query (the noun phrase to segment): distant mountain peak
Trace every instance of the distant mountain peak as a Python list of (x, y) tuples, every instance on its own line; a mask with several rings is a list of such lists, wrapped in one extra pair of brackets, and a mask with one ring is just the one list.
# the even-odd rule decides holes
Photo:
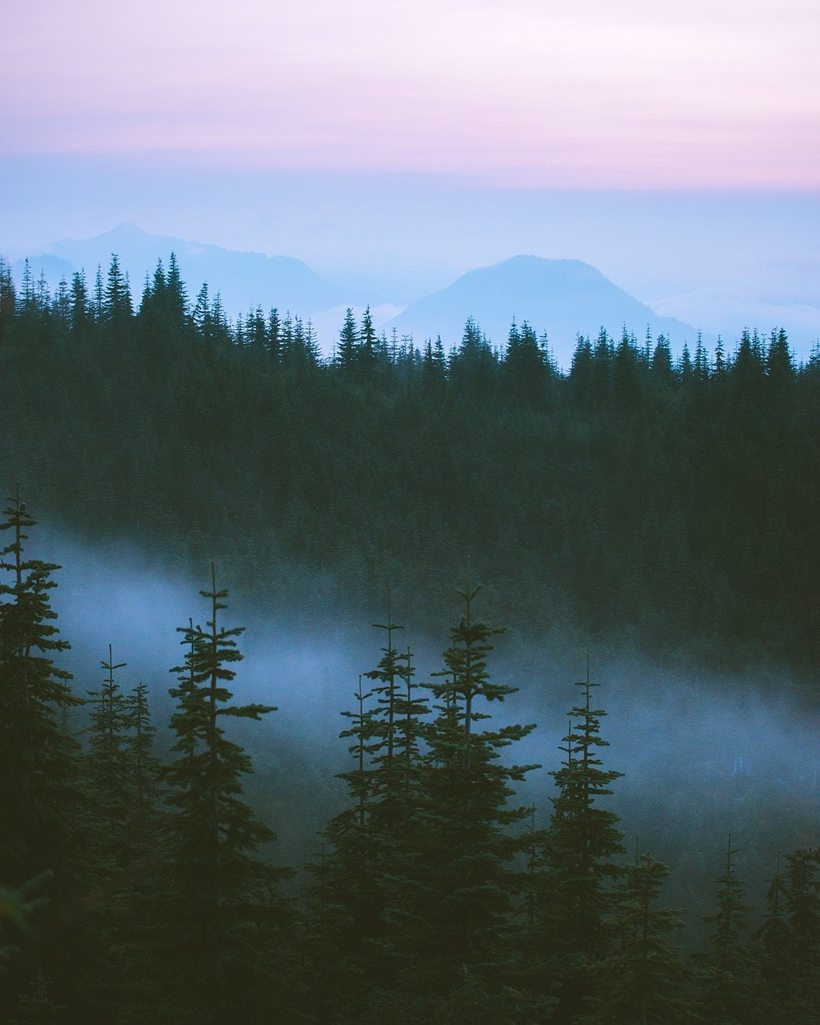
[(166, 264), (172, 251), (177, 256), (182, 277), (192, 294), (206, 281), (213, 294), (220, 293), (224, 309), (231, 318), (258, 306), (288, 309), (306, 319), (314, 313), (347, 304), (352, 298), (313, 271), (301, 260), (285, 256), (268, 256), (260, 252), (239, 252), (208, 243), (149, 233), (132, 221), (126, 221), (93, 238), (60, 240), (51, 247), (51, 252), (33, 260), (32, 265), (43, 266), (50, 277), (50, 262), (56, 257), (62, 261), (61, 268), (85, 269), (91, 275), (98, 265), (108, 267), (112, 253), (117, 254), (121, 267), (129, 273), (132, 283), (153, 272), (159, 260)]
[(471, 317), (491, 341), (498, 345), (505, 344), (513, 319), (519, 324), (526, 321), (540, 333), (545, 332), (559, 362), (568, 367), (579, 334), (596, 337), (602, 325), (613, 337), (619, 337), (625, 327), (642, 339), (648, 326), (653, 333), (671, 334), (677, 343), (695, 335), (694, 329), (672, 318), (660, 317), (649, 307), (623, 290), (590, 264), (575, 258), (554, 259), (519, 253), (496, 264), (469, 271), (441, 291), (410, 305), (390, 323), (402, 334), (412, 334), (417, 342), (440, 334), (447, 345), (459, 344), (467, 317)]
[(112, 229), (107, 234), (113, 235), (146, 236), (148, 233), (133, 221), (123, 221)]

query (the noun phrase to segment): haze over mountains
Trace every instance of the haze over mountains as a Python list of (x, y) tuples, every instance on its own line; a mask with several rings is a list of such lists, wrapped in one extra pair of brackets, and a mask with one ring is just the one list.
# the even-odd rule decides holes
[(387, 325), (420, 338), (441, 335), (443, 340), (457, 338), (464, 327), (465, 315), (473, 317), (487, 336), (496, 344), (504, 343), (512, 321), (527, 321), (540, 333), (545, 331), (560, 364), (568, 367), (578, 332), (594, 339), (603, 325), (612, 336), (619, 337), (624, 327), (642, 338), (648, 326), (654, 337), (663, 332), (679, 346), (697, 336), (695, 329), (673, 318), (657, 316), (653, 310), (625, 292), (594, 268), (579, 260), (552, 260), (520, 254), (493, 266), (470, 271), (444, 290), (411, 304)]
[[(171, 252), (175, 252), (191, 300), (206, 281), (212, 300), (218, 291), (226, 314), (232, 319), (259, 305), (290, 312), (312, 322), (324, 353), (332, 353), (346, 306), (360, 310), (370, 303), (377, 328), (401, 337), (412, 335), (418, 345), (440, 336), (446, 348), (459, 344), (467, 318), (471, 316), (494, 346), (504, 345), (512, 320), (529, 322), (541, 336), (545, 331), (558, 364), (568, 368), (578, 333), (595, 337), (602, 326), (617, 339), (625, 328), (642, 340), (647, 330), (669, 336), (673, 350), (679, 352), (685, 342), (694, 345), (700, 325), (685, 323), (687, 305), (684, 296), (661, 299), (650, 306), (623, 290), (588, 263), (574, 259), (549, 259), (528, 255), (515, 256), (493, 265), (472, 270), (438, 291), (418, 297), (405, 306), (389, 295), (374, 293), (371, 288), (335, 282), (331, 275), (318, 275), (303, 260), (234, 250), (174, 237), (150, 234), (127, 222), (110, 231), (86, 240), (62, 239), (29, 259), (35, 280), (42, 273), (51, 287), (83, 268), (91, 286), (98, 264), (105, 271), (114, 252), (129, 275), (135, 303), (139, 300), (145, 276), (152, 274), (159, 259), (166, 263)], [(799, 358), (805, 358), (820, 329), (816, 308), (773, 307), (765, 313), (759, 308), (746, 311), (724, 297), (729, 305), (723, 316), (736, 324), (726, 338), (731, 346), (744, 327), (758, 326), (762, 332), (785, 325)], [(13, 264), (18, 283), (22, 276), (23, 260)], [(719, 293), (709, 299), (718, 320)], [(705, 326), (704, 339), (712, 344), (716, 333)], [(767, 322), (775, 314), (778, 323)]]
[[(232, 318), (253, 306), (274, 304), (297, 313), (328, 308), (345, 302), (345, 294), (313, 271), (301, 261), (294, 258), (228, 250), (217, 246), (174, 237), (149, 234), (132, 223), (123, 223), (107, 233), (85, 240), (64, 239), (54, 243), (48, 255), (31, 257), (32, 268), (36, 276), (42, 266), (49, 284), (55, 284), (54, 276), (69, 275), (75, 270), (84, 269), (91, 285), (98, 264), (105, 275), (112, 253), (116, 253), (124, 270), (129, 273), (134, 301), (138, 302), (146, 273), (152, 275), (160, 258), (166, 266), (171, 251), (176, 255), (190, 298), (194, 299), (199, 288), (207, 281), (212, 298), (219, 291), (226, 314)], [(19, 272), (19, 260), (15, 267)]]

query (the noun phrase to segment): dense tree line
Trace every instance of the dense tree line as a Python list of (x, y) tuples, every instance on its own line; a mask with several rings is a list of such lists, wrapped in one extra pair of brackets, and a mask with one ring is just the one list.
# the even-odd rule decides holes
[(212, 558), (231, 569), (229, 584), (268, 594), (276, 568), (277, 601), (318, 601), (359, 614), (388, 583), (402, 587), (415, 622), (440, 623), (459, 567), (471, 555), (495, 585), (491, 614), (537, 632), (561, 617), (586, 631), (632, 631), (651, 651), (700, 644), (703, 654), (741, 664), (771, 657), (811, 671), (818, 656), (817, 552), (818, 359), (797, 367), (782, 330), (766, 338), (744, 331), (732, 353), (699, 345), (674, 359), (667, 338), (579, 338), (569, 372), (558, 372), (547, 341), (527, 324), (513, 325), (505, 344), (494, 348), (471, 320), (455, 348), (377, 334), (368, 310), (360, 322), (348, 310), (332, 357), (321, 357), (311, 327), (297, 317), (259, 307), (232, 325), (205, 285), (192, 302), (174, 257), (147, 279), (136, 307), (116, 257), (91, 286), (81, 273), (52, 293), (28, 273), (16, 291), (8, 267), (0, 267), (0, 372), (4, 429), (0, 436), (0, 465), (8, 483), (25, 480), (43, 512), (88, 536), (128, 537), (195, 565)]
[[(272, 829), (242, 793), (253, 766), (231, 728), (236, 719), (258, 721), (276, 710), (268, 704), (234, 702), (242, 628), (228, 625), (228, 597), (212, 568), (202, 616), (178, 627), (182, 656), (173, 671), (170, 757), (164, 763), (154, 756), (154, 724), (144, 683), (125, 691), (111, 645), (100, 664), (100, 683), (82, 693), (59, 663), (65, 648), (50, 600), (56, 566), (31, 557), (32, 516), (17, 493), (4, 508), (0, 593), (0, 808), (0, 1015), (17, 1025), (274, 1022), (326, 1025), (429, 1022), (433, 1025), (671, 1025), (695, 1022), (752, 1025), (809, 1021), (820, 1002), (820, 849), (798, 848), (775, 863), (765, 909), (751, 918), (730, 837), (722, 864), (715, 864), (714, 904), (702, 950), (686, 957), (674, 943), (681, 914), (661, 902), (666, 868), (647, 852), (626, 856), (619, 819), (607, 805), (620, 773), (607, 768), (603, 710), (587, 663), (558, 756), (544, 751), (554, 785), (544, 793), (552, 808), (546, 828), (537, 830), (516, 795), (517, 784), (543, 767), (516, 761), (515, 746), (536, 730), (535, 724), (493, 724), (492, 713), (514, 691), (490, 672), (493, 630), (478, 613), (480, 594), (468, 571), (438, 675), (417, 681), (412, 648), (403, 646), (388, 603), (379, 662), (362, 676), (342, 734), (350, 748), (346, 806), (325, 825), (320, 848), (296, 884), (276, 861)], [(86, 728), (71, 712), (84, 704)]]

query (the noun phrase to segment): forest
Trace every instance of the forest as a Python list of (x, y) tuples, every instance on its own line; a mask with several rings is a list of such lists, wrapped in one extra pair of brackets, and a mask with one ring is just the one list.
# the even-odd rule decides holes
[[(191, 301), (174, 256), (147, 279), (137, 304), (116, 259), (90, 286), (80, 273), (52, 293), (28, 274), (17, 294), (8, 267), (0, 264), (0, 379), (3, 383), (0, 473), (8, 493), (0, 525), (0, 787), (0, 1018), (11, 1023), (326, 1023), (750, 1025), (808, 1022), (820, 1004), (820, 909), (816, 782), (778, 796), (791, 819), (773, 847), (764, 900), (752, 906), (739, 868), (745, 852), (725, 829), (706, 879), (711, 909), (681, 943), (685, 909), (665, 903), (669, 871), (642, 839), (634, 850), (611, 800), (624, 779), (607, 761), (606, 703), (588, 659), (568, 685), (561, 745), (529, 761), (542, 725), (503, 716), (515, 689), (495, 678), (492, 654), (504, 624), (535, 641), (547, 630), (582, 632), (592, 647), (618, 637), (680, 664), (748, 671), (765, 664), (794, 679), (802, 715), (817, 716), (818, 356), (798, 367), (783, 332), (742, 332), (735, 348), (673, 352), (666, 338), (578, 338), (571, 368), (561, 372), (535, 327), (513, 324), (503, 346), (494, 346), (470, 320), (458, 345), (378, 335), (369, 316), (346, 315), (332, 356), (320, 354), (311, 327), (290, 313), (258, 308), (231, 325), (205, 285)], [(439, 669), (424, 680), (389, 600), (378, 629), (379, 648), (342, 715), (342, 806), (315, 826), (316, 842), (300, 864), (280, 864), (271, 804), (284, 816), (311, 814), (301, 779), (281, 761), (275, 802), (258, 800), (247, 738), (280, 712), (270, 702), (242, 700), (241, 629), (231, 618), (230, 600), (240, 589), (270, 615), (288, 608), (354, 622), (380, 602), (387, 586), (400, 596), (402, 619), (443, 642)], [(154, 715), (156, 683), (122, 686), (129, 639), (100, 637), (100, 667), (72, 680), (53, 599), (60, 567), (38, 557), (35, 514), (86, 539), (123, 539), (162, 553), (168, 574), (192, 566), (205, 585), (188, 621), (167, 624), (180, 640), (166, 723)], [(546, 815), (538, 818), (524, 785), (535, 776)], [(750, 813), (763, 834), (773, 826), (760, 808)]]
[(147, 280), (135, 314), (127, 281), (115, 260), (90, 289), (79, 274), (52, 297), (43, 283), (26, 280), (16, 297), (9, 269), (0, 272), (0, 373), (5, 430), (0, 435), (0, 459), (7, 491), (19, 480), (42, 518), (92, 538), (125, 538), (197, 569), (216, 560), (227, 583), (279, 605), (297, 604), (361, 616), (386, 585), (405, 589), (407, 618), (433, 627), (449, 614), (453, 583), (470, 557), (488, 588), (488, 617), (529, 630), (576, 622), (590, 635), (628, 631), (650, 652), (699, 647), (699, 657), (733, 665), (774, 658), (810, 675), (818, 668), (820, 558), (816, 544), (819, 356), (797, 367), (783, 332), (765, 339), (745, 331), (731, 354), (719, 342), (713, 355), (701, 345), (673, 360), (667, 338), (579, 338), (571, 369), (559, 373), (546, 342), (528, 324), (514, 325), (503, 347), (493, 348), (473, 322), (451, 352), (440, 342), (379, 337), (367, 312), (359, 323), (348, 312), (333, 356), (321, 357), (309, 325), (286, 313), (257, 309), (230, 326), (205, 285), (191, 303), (174, 259)]

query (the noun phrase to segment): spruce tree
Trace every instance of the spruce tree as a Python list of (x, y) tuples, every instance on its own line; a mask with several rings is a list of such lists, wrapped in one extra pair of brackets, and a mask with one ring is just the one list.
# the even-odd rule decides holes
[[(48, 924), (30, 955), (20, 966), (15, 989), (35, 982), (68, 1003), (70, 993), (81, 994), (88, 986), (94, 958), (89, 959), (90, 945), (83, 951), (89, 879), (87, 820), (81, 782), (79, 750), (66, 728), (64, 719), (81, 701), (70, 690), (71, 675), (53, 660), (69, 646), (60, 638), (49, 596), (56, 584), (51, 575), (59, 566), (27, 556), (28, 532), (36, 523), (18, 494), (8, 500), (0, 530), (9, 531), (9, 540), (0, 553), (0, 567), (6, 578), (0, 582), (0, 788), (4, 797), (0, 804), (0, 879), (5, 885), (18, 886), (45, 870), (56, 874), (48, 893), (52, 901)], [(10, 1016), (13, 999), (0, 1009)]]
[(352, 372), (357, 363), (359, 348), (359, 334), (352, 308), (347, 308), (344, 321), (339, 336), (339, 341), (336, 352), (336, 363), (338, 367), (347, 373)]
[(751, 981), (751, 962), (747, 939), (746, 915), (750, 909), (744, 902), (744, 889), (735, 869), (735, 857), (738, 851), (732, 848), (730, 836), (726, 850), (724, 870), (717, 880), (716, 909), (705, 921), (713, 927), (709, 951), (696, 957), (700, 975), (699, 1020), (710, 1025), (746, 1025), (751, 1015), (750, 985)]
[[(612, 935), (612, 917), (615, 897), (612, 886), (622, 873), (615, 859), (623, 851), (617, 815), (599, 804), (601, 799), (611, 795), (611, 785), (622, 773), (604, 768), (599, 752), (609, 744), (600, 736), (600, 721), (607, 713), (592, 704), (592, 690), (600, 685), (591, 682), (588, 656), (585, 679), (576, 683), (583, 699), (569, 710), (570, 729), (564, 738), (566, 759), (561, 768), (551, 773), (559, 793), (552, 799), (553, 813), (545, 838), (537, 920), (538, 937), (531, 946), (541, 954), (536, 961), (544, 975), (538, 984), (544, 993), (558, 998), (553, 1020), (563, 1023), (578, 1021), (591, 990), (591, 976), (594, 964), (609, 954)], [(556, 993), (550, 979), (561, 982)]]
[(321, 1001), (328, 1002), (331, 985), (344, 1012), (359, 1021), (378, 1020), (386, 1003), (396, 1000), (406, 966), (408, 916), (412, 916), (411, 894), (418, 856), (414, 846), (417, 826), (419, 746), (427, 704), (413, 694), (411, 651), (400, 652), (393, 637), (401, 627), (392, 621), (388, 594), (386, 623), (374, 625), (387, 634), (379, 665), (364, 675), (373, 682), (372, 689), (365, 694), (360, 676), (356, 711), (342, 713), (352, 724), (340, 736), (353, 741), (349, 749), (356, 767), (340, 775), (348, 784), (352, 804), (333, 819), (322, 835), (327, 845), (320, 860), (313, 865), (311, 932), (323, 940), (314, 950), (335, 949), (336, 973), (322, 984)]
[(790, 995), (787, 1005), (791, 1011), (793, 1020), (798, 1020), (820, 1007), (820, 878), (820, 847), (813, 849), (801, 849), (793, 852), (787, 856), (787, 886), (786, 905), (790, 936), (789, 950), (791, 955), (791, 966), (789, 982)]
[(131, 798), (126, 742), (128, 719), (126, 699), (114, 675), (116, 671), (125, 667), (126, 663), (113, 663), (112, 645), (108, 645), (108, 661), (102, 660), (101, 665), (106, 674), (100, 690), (89, 692), (92, 704), (90, 732), (90, 750), (87, 759), (90, 792), (94, 801), (99, 833), (109, 853), (113, 867), (122, 864), (124, 849), (127, 845), (125, 825)]
[(117, 254), (112, 254), (108, 272), (101, 314), (105, 320), (109, 322), (116, 333), (122, 332), (126, 325), (130, 322), (133, 312), (131, 293), (127, 275), (122, 271)]
[(157, 1011), (161, 1021), (198, 1022), (221, 1025), (240, 1020), (257, 1023), (267, 1019), (282, 999), (282, 966), (276, 964), (275, 938), (283, 920), (283, 906), (276, 887), (282, 874), (255, 856), (259, 848), (274, 839), (271, 830), (260, 822), (242, 798), (242, 777), (252, 771), (251, 760), (241, 746), (225, 736), (226, 719), (259, 719), (276, 708), (258, 703), (235, 705), (229, 685), (236, 675), (233, 667), (242, 657), (235, 640), (244, 629), (223, 627), (220, 614), (226, 609), (227, 590), (217, 588), (215, 570), (212, 565), (210, 590), (201, 592), (211, 607), (207, 625), (181, 628), (187, 651), (183, 665), (175, 668), (180, 684), (170, 692), (179, 702), (170, 724), (177, 738), (174, 750), (179, 756), (165, 771), (171, 814), (164, 911), (168, 920), (167, 979), (168, 998)]
[(669, 869), (645, 853), (626, 869), (625, 880), (617, 892), (613, 926), (612, 952), (594, 965), (590, 978), (591, 996), (589, 1010), (582, 1018), (584, 1025), (647, 1025), (655, 1023), (688, 1025), (691, 1009), (687, 987), (689, 972), (683, 957), (670, 943), (670, 933), (682, 926), (680, 911), (655, 906)]
[(530, 813), (528, 808), (511, 804), (514, 788), (535, 765), (508, 764), (500, 758), (507, 748), (524, 738), (535, 726), (512, 724), (495, 729), (483, 728), (490, 716), (485, 707), (514, 693), (515, 688), (492, 681), (487, 663), (496, 631), (475, 615), (474, 605), (480, 590), (468, 580), (460, 593), (464, 613), (451, 632), (440, 681), (432, 685), (437, 715), (429, 730), (421, 784), (420, 826), (417, 831), (419, 854), (414, 921), (420, 925), (414, 959), (416, 980), (430, 996), (437, 1010), (434, 1021), (509, 1020), (513, 1016), (511, 922), (516, 877), (511, 861), (523, 848), (525, 841), (510, 830)]
[(775, 874), (770, 881), (766, 894), (766, 912), (762, 923), (755, 933), (753, 950), (755, 1003), (754, 1020), (761, 1025), (786, 1025), (793, 1020), (793, 1012), (789, 1006), (792, 989), (792, 966), (791, 934), (787, 919), (786, 890), (785, 879), (781, 871), (781, 859), (778, 855)]

